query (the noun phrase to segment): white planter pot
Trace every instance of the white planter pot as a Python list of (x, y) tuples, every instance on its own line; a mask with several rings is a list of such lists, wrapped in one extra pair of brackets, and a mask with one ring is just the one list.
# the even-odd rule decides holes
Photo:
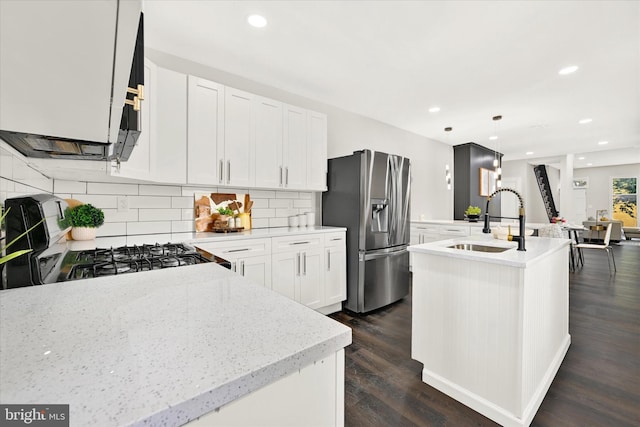
[(83, 227), (73, 227), (71, 231), (72, 238), (75, 240), (92, 240), (96, 238), (97, 228)]

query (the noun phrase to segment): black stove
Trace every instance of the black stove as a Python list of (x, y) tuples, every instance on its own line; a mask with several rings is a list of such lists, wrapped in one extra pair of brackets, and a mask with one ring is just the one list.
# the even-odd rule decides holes
[(6, 200), (6, 206), (11, 208), (6, 218), (7, 230), (7, 241), (11, 241), (44, 218), (44, 222), (11, 246), (10, 250), (28, 249), (32, 251), (6, 263), (6, 288), (13, 288), (82, 279), (154, 270), (214, 262), (230, 269), (231, 265), (228, 261), (183, 243), (147, 244), (77, 251), (68, 250), (67, 245), (57, 243), (66, 233), (64, 214), (67, 205), (65, 201), (51, 195), (36, 195), (27, 197)]
[(59, 270), (57, 281), (63, 281), (106, 276), (153, 270), (205, 263), (214, 262), (231, 269), (231, 264), (227, 261), (214, 255), (199, 251), (195, 248), (181, 243), (167, 243), (165, 244), (123, 246), (115, 248), (98, 248), (94, 250), (78, 251), (71, 251), (66, 254)]

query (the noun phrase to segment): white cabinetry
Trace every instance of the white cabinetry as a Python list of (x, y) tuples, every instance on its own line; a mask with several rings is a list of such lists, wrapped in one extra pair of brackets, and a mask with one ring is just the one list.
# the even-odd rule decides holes
[(255, 128), (254, 109), (255, 95), (226, 86), (225, 91), (225, 110), (224, 151), (218, 153), (218, 158), (223, 170), (223, 180), (222, 184), (243, 187), (252, 187), (255, 183)]
[(471, 231), (469, 225), (440, 223), (412, 223), (410, 230), (410, 244), (412, 245), (426, 243), (458, 237), (464, 237), (470, 235)]
[(163, 68), (158, 66), (156, 79), (154, 105), (156, 111), (154, 118), (156, 122), (152, 125), (156, 131), (152, 141), (152, 174), (154, 182), (181, 184), (186, 182), (187, 164), (187, 75)]
[(328, 314), (341, 310), (343, 302), (346, 298), (346, 236), (344, 231), (334, 231), (325, 233), (299, 234), (267, 238), (245, 238), (241, 239), (223, 238), (217, 241), (201, 243), (197, 241), (190, 242), (201, 249), (225, 259), (231, 262), (233, 271), (258, 283), (324, 314)]
[(309, 110), (308, 117), (307, 133), (308, 137), (307, 170), (307, 182), (306, 187), (311, 190), (323, 191), (327, 190), (326, 180), (327, 168), (327, 115)]
[(322, 234), (311, 234), (272, 238), (273, 252), (273, 272), (272, 289), (312, 308), (318, 308), (323, 305), (324, 297), (324, 262), (322, 254), (324, 243)]
[(337, 232), (325, 234), (325, 305), (329, 305), (339, 303), (346, 299), (346, 239), (345, 232)]
[(271, 239), (244, 239), (242, 240), (224, 241), (212, 243), (199, 243), (195, 245), (201, 249), (230, 261), (232, 266), (231, 269), (242, 276), (246, 277), (257, 283), (271, 289), (271, 268), (272, 264), (271, 255)]
[(152, 123), (156, 124), (154, 100), (155, 94), (156, 65), (145, 58), (144, 65), (145, 98), (141, 103), (141, 107), (139, 115), (139, 128), (141, 132), (128, 160), (119, 164), (114, 164), (111, 170), (111, 174), (115, 176), (138, 179), (152, 180), (151, 169), (152, 140), (155, 136), (155, 131), (152, 126)]
[(314, 362), (280, 379), (234, 401), (187, 424), (189, 427), (242, 426), (344, 426), (344, 350), (342, 349), (336, 353)]
[(223, 180), (223, 172), (221, 162), (217, 154), (223, 150), (224, 132), (224, 86), (220, 84), (194, 76), (188, 76), (188, 130), (187, 153), (188, 164), (187, 173), (187, 184), (221, 184)]
[(186, 182), (187, 158), (186, 148), (187, 125), (187, 76), (183, 74), (157, 66), (145, 59), (145, 99), (141, 104), (141, 113), (138, 117), (141, 121), (141, 133), (128, 161), (117, 164), (114, 161), (110, 172), (112, 176), (157, 182), (181, 184)]
[(282, 103), (263, 97), (257, 97), (254, 104), (255, 114), (255, 182), (257, 187), (276, 188), (281, 187), (283, 182), (283, 110)]
[(284, 127), (283, 150), (283, 163), (284, 173), (283, 188), (304, 189), (307, 181), (306, 177), (307, 170), (307, 110), (290, 105), (284, 105)]

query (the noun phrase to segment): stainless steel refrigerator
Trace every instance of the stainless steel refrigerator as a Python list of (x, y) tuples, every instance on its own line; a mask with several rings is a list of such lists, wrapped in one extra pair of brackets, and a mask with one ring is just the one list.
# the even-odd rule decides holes
[(323, 193), (322, 206), (322, 225), (341, 226), (347, 227), (347, 299), (344, 307), (354, 312), (363, 313), (382, 307), (405, 297), (409, 292), (410, 283), (408, 246), (410, 234), (410, 162), (408, 158), (369, 150), (362, 150), (348, 156), (330, 159), (328, 163), (328, 191)]

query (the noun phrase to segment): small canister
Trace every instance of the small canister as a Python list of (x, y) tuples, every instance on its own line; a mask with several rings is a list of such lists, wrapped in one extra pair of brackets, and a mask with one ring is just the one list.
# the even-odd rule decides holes
[(242, 220), (240, 216), (239, 216), (237, 217), (236, 217), (234, 222), (235, 224), (235, 228), (241, 228), (242, 226)]
[(229, 217), (227, 220), (227, 225), (229, 228), (233, 228), (235, 224), (234, 218), (233, 217)]
[(307, 219), (306, 214), (299, 214), (298, 217), (298, 222), (300, 227), (304, 227), (307, 226)]
[(249, 213), (241, 213), (240, 212), (239, 217), (241, 220), (242, 227), (246, 230), (252, 229), (251, 228), (251, 218)]

